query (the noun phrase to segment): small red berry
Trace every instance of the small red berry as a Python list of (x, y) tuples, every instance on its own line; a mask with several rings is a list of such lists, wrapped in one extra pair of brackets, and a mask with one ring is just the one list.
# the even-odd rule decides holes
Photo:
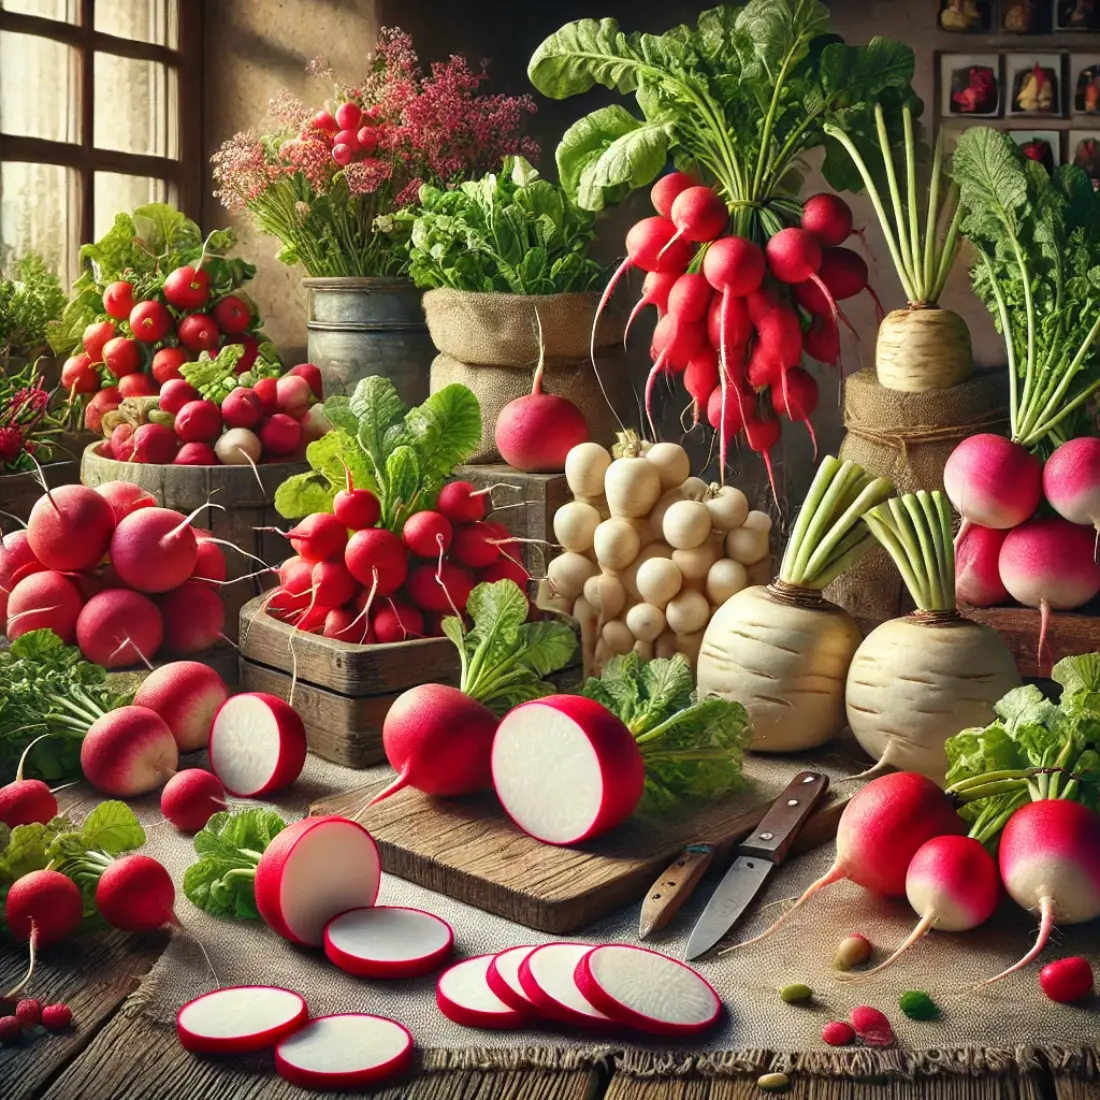
[(37, 999), (26, 998), (19, 1001), (16, 1006), (15, 1015), (26, 1029), (32, 1029), (40, 1024), (42, 1013), (42, 1005)]
[(42, 1010), (41, 1019), (42, 1026), (51, 1031), (63, 1030), (71, 1024), (73, 1015), (71, 1010), (67, 1005), (61, 1004), (48, 1005)]
[(868, 1032), (877, 1031), (891, 1031), (891, 1025), (887, 1017), (878, 1009), (866, 1005), (858, 1006), (851, 1011), (850, 1018), (852, 1025), (857, 1033), (862, 1037)]
[(1071, 1003), (1084, 999), (1092, 992), (1094, 984), (1093, 971), (1088, 961), (1082, 957), (1076, 956), (1057, 960), (1046, 965), (1040, 972), (1039, 980), (1042, 991), (1051, 1000), (1060, 1003)]
[(15, 1016), (7, 1016), (0, 1018), (0, 1044), (13, 1044), (17, 1042), (22, 1038), (23, 1032), (23, 1026), (20, 1020)]
[(855, 1030), (847, 1021), (831, 1021), (824, 1026), (822, 1033), (822, 1038), (825, 1043), (832, 1046), (846, 1046), (853, 1042), (855, 1037)]

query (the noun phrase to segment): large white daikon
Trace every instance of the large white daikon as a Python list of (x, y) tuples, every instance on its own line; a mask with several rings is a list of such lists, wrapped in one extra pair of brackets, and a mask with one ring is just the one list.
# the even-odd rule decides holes
[(961, 617), (956, 607), (951, 511), (944, 493), (920, 491), (887, 501), (865, 514), (865, 523), (894, 560), (918, 610), (880, 625), (861, 643), (848, 671), (846, 702), (848, 722), (863, 748), (883, 766), (918, 772), (942, 785), (948, 765), (943, 742), (968, 727), (983, 727), (994, 719), (993, 704), (1021, 682), (1012, 654), (997, 632)]
[(715, 694), (744, 704), (754, 727), (753, 750), (769, 752), (799, 751), (820, 745), (839, 733), (845, 724), (844, 689), (849, 665), (862, 637), (850, 614), (821, 597), (821, 590), (874, 546), (874, 538), (860, 520), (864, 513), (887, 498), (894, 488), (887, 478), (873, 479), (855, 463), (825, 456), (792, 531), (778, 576), (771, 584), (752, 586), (732, 596), (715, 611), (703, 636), (697, 667), (699, 695)]

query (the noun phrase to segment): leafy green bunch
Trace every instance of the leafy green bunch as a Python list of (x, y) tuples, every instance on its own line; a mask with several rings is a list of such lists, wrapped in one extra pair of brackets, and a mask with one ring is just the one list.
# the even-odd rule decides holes
[(0, 366), (12, 358), (31, 361), (48, 351), (47, 325), (60, 317), (65, 306), (66, 296), (59, 280), (38, 253), (31, 251), (16, 260), (7, 272), (0, 271)]
[(251, 368), (238, 374), (237, 367), (246, 350), (242, 344), (226, 344), (212, 356), (208, 351), (201, 352), (195, 362), (185, 363), (180, 370), (181, 376), (197, 390), (203, 398), (219, 404), (233, 390), (241, 386), (252, 387), (259, 379), (279, 377), (282, 370), (274, 345), (269, 340), (258, 345), (256, 358)]
[(415, 409), (407, 410), (391, 381), (381, 376), (370, 376), (359, 381), (352, 396), (328, 397), (323, 409), (334, 430), (308, 445), (306, 455), (311, 471), (288, 478), (276, 490), (275, 505), (280, 514), (289, 519), (332, 510), (334, 494), (350, 484), (376, 493), (382, 508), (380, 525), (399, 533), (408, 514), (432, 507), (441, 487), (456, 467), (475, 452), (481, 437), (481, 411), (476, 397), (468, 388), (458, 384), (447, 385)]
[(914, 65), (913, 49), (892, 39), (875, 37), (865, 47), (850, 46), (828, 31), (829, 9), (818, 0), (751, 0), (743, 6), (724, 4), (703, 12), (694, 28), (682, 24), (660, 35), (621, 31), (616, 19), (583, 19), (564, 26), (540, 45), (529, 63), (529, 78), (539, 91), (555, 100), (581, 94), (598, 85), (636, 98), (641, 118), (617, 104), (599, 108), (572, 125), (556, 149), (560, 178), (567, 191), (584, 209), (599, 210), (654, 180), (671, 155), (680, 169), (698, 171), (729, 203), (738, 234), (773, 233), (798, 212), (788, 197), (797, 190), (799, 160), (811, 148), (826, 145), (823, 174), (834, 189), (859, 189), (862, 179), (845, 151), (824, 133), (825, 122), (837, 124), (868, 157), (878, 146), (873, 108), (877, 102), (893, 117), (904, 103), (921, 107), (910, 86)]
[(543, 179), (526, 158), (506, 157), (501, 170), (451, 190), (425, 185), (419, 191), (419, 205), (402, 209), (391, 220), (395, 232), (408, 235), (411, 277), (418, 287), (534, 295), (587, 291), (603, 276), (602, 267), (586, 255), (595, 236), (595, 216), (577, 205), (563, 189)]

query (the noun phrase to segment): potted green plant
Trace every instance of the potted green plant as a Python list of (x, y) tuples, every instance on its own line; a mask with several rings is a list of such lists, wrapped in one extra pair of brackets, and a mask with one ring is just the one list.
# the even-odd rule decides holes
[(19, 370), (48, 353), (47, 325), (60, 316), (65, 306), (66, 296), (59, 279), (50, 269), (38, 253), (29, 251), (12, 263), (7, 271), (0, 269), (0, 371)]

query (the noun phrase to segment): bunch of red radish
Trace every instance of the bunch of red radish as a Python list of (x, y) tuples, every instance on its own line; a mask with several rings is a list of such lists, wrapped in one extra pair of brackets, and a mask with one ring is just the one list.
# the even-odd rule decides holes
[(159, 290), (142, 299), (133, 283), (123, 280), (108, 285), (103, 294), (103, 318), (87, 325), (82, 338), (82, 349), (71, 356), (62, 367), (61, 381), (73, 401), (79, 395), (91, 395), (83, 417), (88, 430), (99, 433), (103, 415), (117, 407), (124, 398), (155, 396), (166, 381), (181, 377), (180, 368), (204, 351), (214, 354), (226, 344), (242, 344), (246, 350), (237, 367), (242, 373), (255, 362), (259, 346), (256, 334), (261, 322), (246, 299), (231, 293), (214, 300), (206, 271), (189, 265), (170, 271)]
[(406, 518), (399, 533), (377, 525), (382, 513), (378, 498), (369, 490), (356, 488), (350, 485), (336, 494), (332, 513), (315, 513), (300, 521), (287, 535), (296, 553), (279, 566), (279, 585), (267, 598), (267, 612), (299, 630), (354, 644), (394, 643), (416, 638), (441, 636), (441, 619), (464, 612), (470, 592), (479, 582), (509, 579), (523, 587), (530, 577), (511, 549), (517, 542), (502, 524), (485, 520), (487, 490), (478, 490), (470, 482), (454, 481), (442, 487), (435, 508), (412, 513)]
[[(963, 440), (950, 455), (944, 470), (945, 491), (964, 521), (956, 543), (956, 594), (961, 602), (983, 608), (1013, 600), (1041, 611), (1039, 653), (1041, 662), (1050, 611), (1080, 608), (1100, 593), (1100, 567), (1097, 563), (1097, 542), (1100, 530), (1100, 438), (1086, 437), (1071, 440), (1058, 447), (1045, 463), (1017, 443), (993, 434), (979, 434)], [(1042, 508), (1044, 501), (1055, 515)]]
[(306, 124), (298, 140), (323, 141), (330, 147), (332, 159), (341, 167), (345, 167), (351, 163), (370, 159), (378, 148), (380, 126), (377, 108), (372, 107), (364, 109), (352, 101), (346, 101), (337, 106), (334, 113), (324, 109), (316, 113)]
[(835, 303), (867, 289), (867, 266), (858, 254), (840, 246), (852, 233), (852, 211), (832, 193), (813, 196), (803, 206), (802, 224), (780, 230), (762, 247), (752, 239), (727, 234), (731, 213), (721, 197), (686, 173), (674, 172), (659, 178), (649, 194), (658, 216), (645, 218), (630, 230), (626, 239), (627, 257), (610, 280), (597, 311), (596, 324), (622, 274), (634, 266), (647, 272), (641, 298), (632, 312), (626, 329), (644, 306), (655, 305), (659, 318), (651, 344), (652, 369), (646, 385), (646, 411), (653, 429), (652, 396), (657, 378), (679, 373), (693, 402), (696, 424), (704, 410), (710, 425), (720, 433), (720, 462), (725, 467), (728, 442), (742, 432), (750, 448), (762, 455), (771, 475), (770, 451), (781, 435), (781, 417), (809, 425), (818, 402), (818, 384), (811, 374), (799, 366), (804, 353), (823, 363), (835, 365), (840, 361), (839, 311)]
[(300, 460), (308, 443), (324, 435), (332, 427), (324, 415), (321, 370), (307, 362), (293, 368), (281, 377), (258, 379), (252, 387), (237, 386), (218, 403), (205, 397), (183, 377), (168, 378), (159, 389), (159, 409), (172, 416), (172, 427), (160, 420), (135, 426), (128, 423), (117, 424), (98, 452), (105, 457), (124, 462), (185, 465), (239, 465)]
[(0, 620), (10, 641), (36, 629), (49, 628), (67, 644), (76, 644), (86, 659), (109, 669), (149, 663), (158, 654), (192, 655), (213, 647), (223, 636), (224, 608), (218, 587), (226, 581), (226, 564), (217, 539), (191, 525), (192, 516), (156, 506), (156, 498), (135, 484), (115, 480), (93, 489), (78, 484), (49, 489), (32, 507), (26, 529), (4, 535), (0, 543)]

